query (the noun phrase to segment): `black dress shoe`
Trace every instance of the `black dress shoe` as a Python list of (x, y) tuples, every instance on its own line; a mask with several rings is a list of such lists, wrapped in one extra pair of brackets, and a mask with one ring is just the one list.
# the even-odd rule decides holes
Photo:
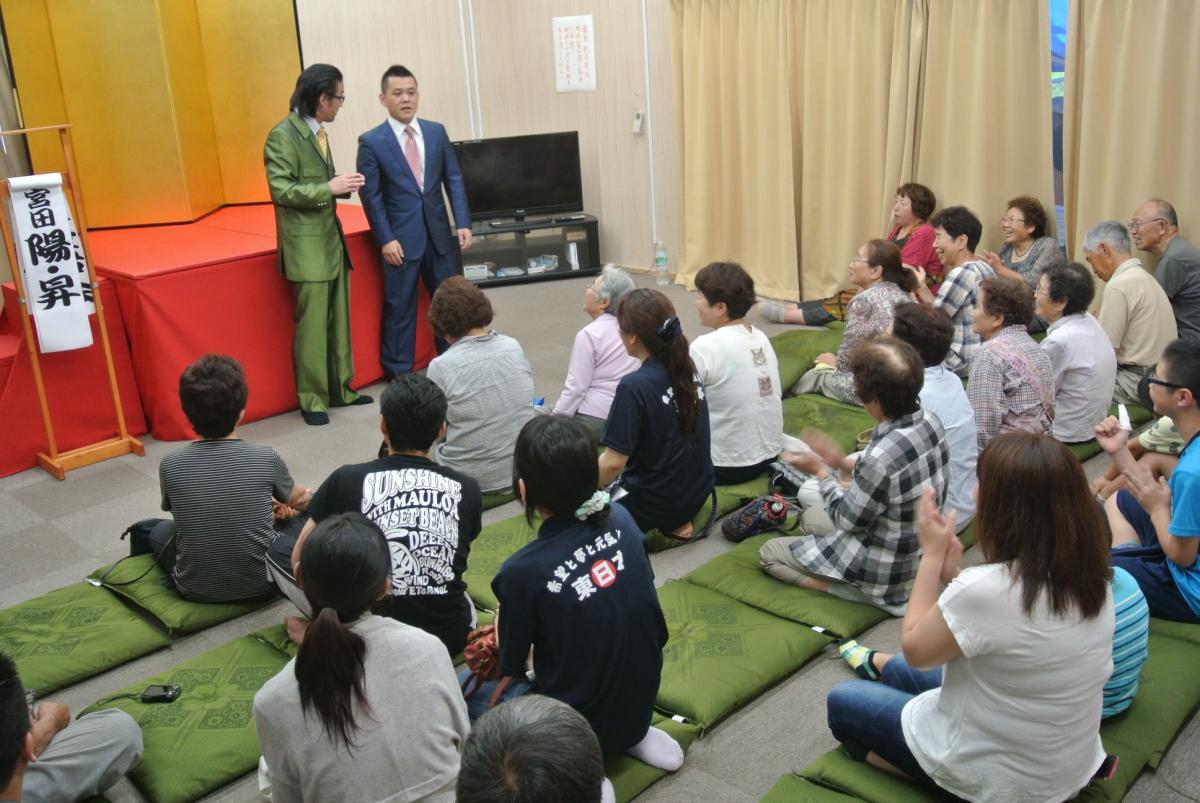
[(348, 402), (348, 406), (355, 406), (368, 405), (373, 403), (373, 397), (365, 394), (359, 394), (353, 401)]
[(314, 426), (325, 425), (330, 421), (328, 413), (323, 411), (307, 411), (301, 410), (301, 414), (306, 424)]

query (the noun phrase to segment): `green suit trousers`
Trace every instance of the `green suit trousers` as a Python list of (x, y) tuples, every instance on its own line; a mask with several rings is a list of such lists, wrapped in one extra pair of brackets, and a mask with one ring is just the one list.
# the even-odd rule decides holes
[(291, 282), (295, 296), (295, 331), (292, 350), (295, 377), (301, 410), (310, 412), (327, 411), (329, 407), (349, 404), (359, 395), (349, 388), (354, 374), (349, 319), (349, 285), (348, 266), (344, 266), (331, 281)]

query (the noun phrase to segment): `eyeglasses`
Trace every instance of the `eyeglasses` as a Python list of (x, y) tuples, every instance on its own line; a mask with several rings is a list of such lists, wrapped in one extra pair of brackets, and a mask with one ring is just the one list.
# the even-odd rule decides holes
[(1154, 222), (1166, 222), (1165, 218), (1155, 217), (1139, 221), (1135, 219), (1129, 222), (1129, 228), (1132, 234), (1138, 232), (1141, 227)]
[(1023, 225), (1026, 221), (1022, 218), (1020, 219), (1007, 216), (1001, 218), (1001, 223), (1011, 225)]
[(1148, 384), (1158, 385), (1172, 389), (1190, 389), (1185, 385), (1181, 385), (1157, 378), (1155, 374), (1157, 370), (1157, 366), (1151, 366), (1146, 371), (1143, 377), (1142, 381)]
[(853, 265), (860, 263), (869, 264), (869, 261), (866, 259), (856, 255), (850, 259), (850, 264)]
[(344, 94), (340, 95), (327, 94), (326, 96), (344, 104), (346, 97)]

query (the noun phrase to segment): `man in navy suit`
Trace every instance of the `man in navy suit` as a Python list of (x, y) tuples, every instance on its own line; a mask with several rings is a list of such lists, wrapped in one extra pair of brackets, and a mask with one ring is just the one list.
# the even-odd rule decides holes
[[(418, 273), (431, 296), (444, 279), (454, 274), (458, 247), (465, 251), (471, 244), (470, 218), (462, 177), (445, 129), (441, 124), (416, 118), (419, 95), (416, 77), (403, 66), (393, 65), (382, 76), (380, 102), (389, 112), (389, 120), (359, 136), (357, 168), (366, 180), (359, 194), (375, 240), (383, 255), (384, 297), (381, 361), (388, 376), (410, 373), (413, 367)], [(451, 232), (443, 194), (443, 185), (448, 193), (457, 232)], [(438, 338), (438, 351), (443, 351), (446, 345)]]

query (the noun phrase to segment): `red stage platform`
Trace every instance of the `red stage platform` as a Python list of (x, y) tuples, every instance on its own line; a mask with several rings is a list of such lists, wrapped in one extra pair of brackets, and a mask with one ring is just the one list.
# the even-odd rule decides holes
[[(97, 321), (94, 314), (91, 318), (94, 345), (86, 349), (40, 355), (40, 362), (59, 451), (66, 451), (114, 437), (117, 433), (115, 414), (101, 346)], [(3, 285), (4, 309), (0, 319), (0, 476), (7, 476), (37, 465), (36, 454), (49, 449), (36, 395), (32, 365), (24, 339), (14, 284)], [(147, 432), (124, 332), (121, 311), (111, 282), (102, 279), (99, 284), (127, 430), (134, 436)]]
[[(160, 441), (195, 438), (178, 401), (178, 379), (184, 367), (204, 353), (228, 353), (242, 362), (250, 389), (245, 421), (252, 421), (298, 408), (291, 356), (294, 302), (289, 284), (278, 271), (273, 210), (269, 204), (225, 207), (192, 224), (101, 230), (89, 233), (95, 270), (116, 286), (137, 385), (151, 433)], [(382, 312), (382, 277), (379, 252), (371, 240), (366, 218), (358, 205), (338, 204), (353, 269), (351, 276), (351, 324), (356, 388), (381, 380), (380, 327)], [(435, 354), (432, 334), (427, 321), (428, 300), (422, 288), (416, 349), (416, 367), (424, 367)]]

